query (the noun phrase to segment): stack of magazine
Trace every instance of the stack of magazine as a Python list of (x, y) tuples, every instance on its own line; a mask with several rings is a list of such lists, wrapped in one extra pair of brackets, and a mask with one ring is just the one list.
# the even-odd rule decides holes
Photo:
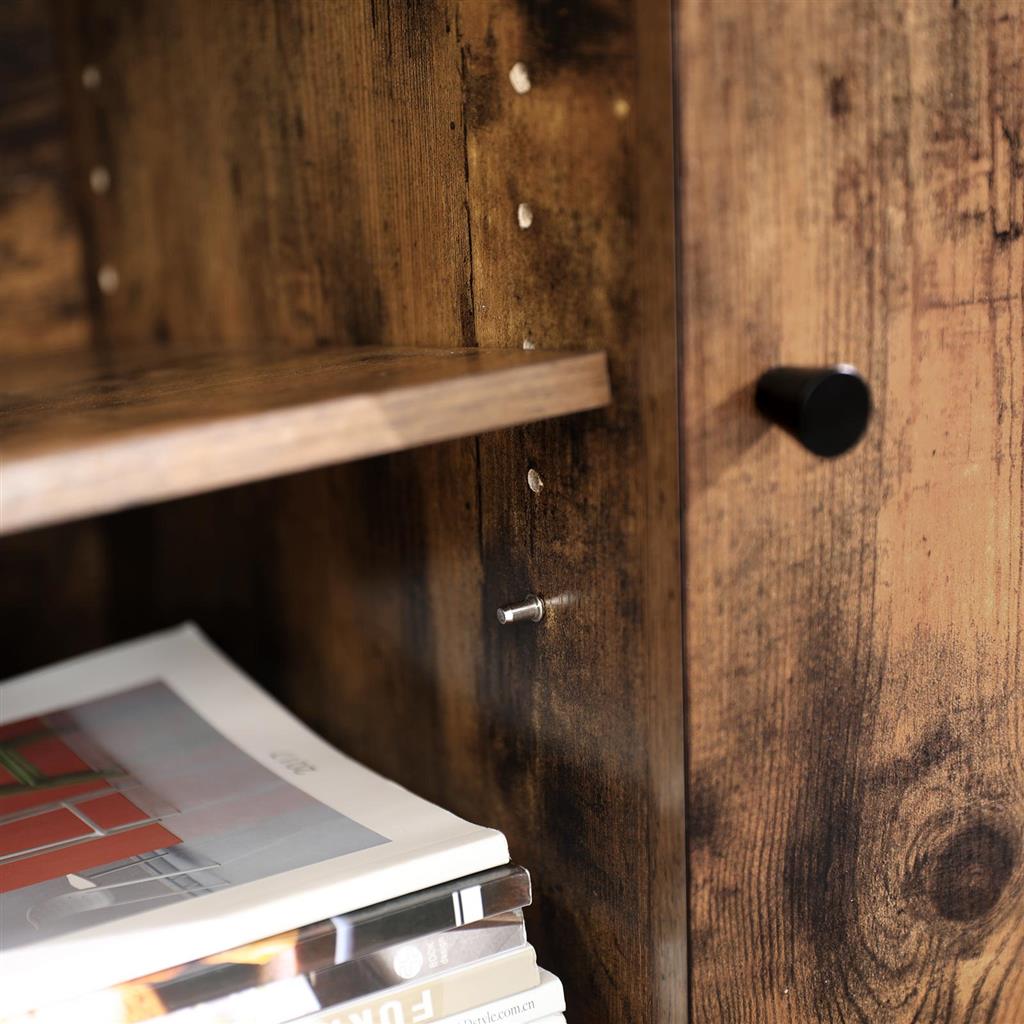
[(525, 935), (523, 909), (530, 901), (530, 875), (510, 861), (503, 835), (461, 820), (351, 761), (306, 729), (235, 668), (191, 625), (9, 680), (0, 686), (0, 1023), (5, 1024), (284, 1024), (448, 1024), (564, 1022), (562, 984), (540, 968)]

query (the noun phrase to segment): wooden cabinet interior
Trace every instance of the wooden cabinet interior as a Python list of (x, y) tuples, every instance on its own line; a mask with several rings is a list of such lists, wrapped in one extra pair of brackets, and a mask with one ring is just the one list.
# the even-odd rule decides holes
[[(0, 240), (24, 254), (0, 286), (0, 354), (32, 352), (20, 323), (49, 351), (187, 360), (206, 350), (259, 362), (273, 346), (347, 353), (408, 347), (516, 355), (606, 351), (615, 400), (610, 407), (4, 538), (0, 545), (3, 675), (188, 618), (342, 749), (456, 811), (502, 827), (537, 884), (528, 927), (542, 959), (565, 979), (572, 1020), (620, 1022), (1004, 1022), (1024, 1019), (1024, 470), (1024, 10), (1016, 0), (737, 0), (367, 3), (57, 0), (54, 27), (39, 28), (39, 5), (17, 0), (2, 23), (27, 89), (0, 117), (4, 163), (23, 184), (0, 203)], [(842, 459), (820, 462), (754, 413), (753, 383), (768, 366), (825, 364), (852, 360), (871, 384), (877, 413), (862, 443)], [(72, 189), (84, 229), (77, 240), (62, 204), (54, 76), (36, 60), (55, 39), (66, 87)], [(493, 610), (534, 590), (551, 602), (541, 625), (498, 627)], [(680, 542), (685, 541), (686, 712), (684, 716)], [(86, 266), (88, 318), (77, 265)]]
[[(504, 3), (236, 3), (61, 0), (55, 6), (60, 63), (67, 85), (73, 191), (81, 211), (94, 334), (80, 345), (101, 353), (149, 349), (173, 359), (215, 349), (242, 355), (278, 346), (469, 348), (510, 358), (567, 350), (606, 351), (616, 400), (606, 409), (10, 537), (0, 542), (3, 612), (18, 641), (5, 650), (4, 673), (188, 618), (341, 748), (451, 809), (505, 829), (515, 856), (534, 871), (537, 901), (528, 925), (541, 960), (561, 974), (578, 1020), (680, 1020), (685, 1000), (682, 713), (670, 28), (669, 5), (590, 5), (582, 12)], [(499, 627), (494, 608), (533, 589), (549, 599), (550, 613), (539, 626)], [(528, 67), (531, 89), (519, 93), (507, 76), (517, 60)], [(530, 468), (544, 483), (538, 494), (527, 485)]]

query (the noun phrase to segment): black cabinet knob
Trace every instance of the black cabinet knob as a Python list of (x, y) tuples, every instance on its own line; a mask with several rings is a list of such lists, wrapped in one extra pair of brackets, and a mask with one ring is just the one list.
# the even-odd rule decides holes
[(843, 363), (823, 368), (779, 367), (766, 371), (757, 381), (756, 404), (761, 413), (796, 437), (810, 452), (829, 458), (846, 452), (858, 442), (865, 431), (871, 412), (871, 397), (868, 385), (854, 367)]

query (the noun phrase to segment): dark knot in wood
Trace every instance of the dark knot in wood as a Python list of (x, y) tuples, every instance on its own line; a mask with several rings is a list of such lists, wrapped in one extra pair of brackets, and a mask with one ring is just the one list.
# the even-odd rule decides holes
[(950, 837), (938, 852), (925, 860), (922, 871), (925, 892), (938, 914), (946, 920), (968, 922), (986, 915), (995, 907), (1013, 872), (1017, 859), (1017, 846), (1014, 836), (989, 823), (977, 823), (964, 828)]

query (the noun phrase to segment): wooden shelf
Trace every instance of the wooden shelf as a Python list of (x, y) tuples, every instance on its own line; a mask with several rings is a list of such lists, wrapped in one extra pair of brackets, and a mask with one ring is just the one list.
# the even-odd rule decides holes
[(515, 350), (357, 349), (157, 357), (149, 353), (90, 353), (18, 359), (0, 365), (0, 533), (6, 533), (460, 437), (603, 406), (611, 400), (604, 353), (563, 353)]

